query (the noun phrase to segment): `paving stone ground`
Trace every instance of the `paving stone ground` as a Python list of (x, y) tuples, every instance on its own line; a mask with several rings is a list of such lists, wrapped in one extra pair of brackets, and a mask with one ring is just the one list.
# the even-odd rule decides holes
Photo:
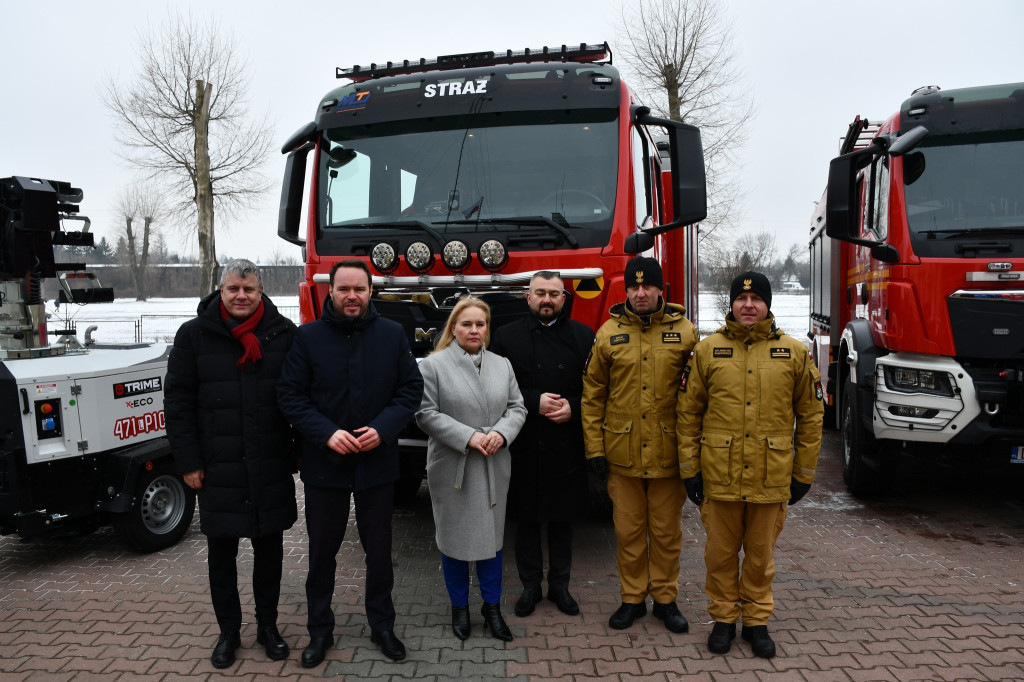
[(110, 529), (71, 539), (23, 543), (15, 537), (0, 538), (0, 677), (4, 680), (237, 680), (336, 678), (340, 680), (645, 680), (895, 680), (1024, 680), (1024, 488), (1016, 481), (941, 469), (912, 467), (894, 493), (869, 503), (850, 497), (842, 486), (837, 434), (827, 430), (818, 479), (809, 496), (791, 511), (777, 550), (776, 613), (769, 625), (780, 654), (772, 660), (757, 659), (739, 638), (728, 655), (711, 655), (704, 646), (710, 628), (703, 591), (703, 532), (694, 506), (684, 508), (679, 605), (692, 624), (689, 634), (671, 634), (650, 614), (625, 631), (610, 630), (606, 621), (619, 602), (611, 524), (601, 518), (578, 527), (572, 590), (582, 606), (581, 616), (564, 616), (547, 601), (525, 620), (511, 615), (518, 588), (509, 533), (506, 543), (504, 610), (516, 640), (507, 645), (484, 635), (478, 614), (479, 595), (471, 603), (474, 626), (472, 638), (462, 643), (452, 635), (427, 494), (395, 515), (397, 633), (409, 649), (408, 659), (397, 664), (383, 657), (371, 643), (362, 607), (363, 561), (359, 543), (345, 542), (340, 555), (335, 605), (338, 642), (322, 666), (311, 671), (299, 666), (299, 652), (306, 642), (303, 582), (307, 558), (303, 524), (286, 533), (285, 564), (279, 626), (293, 650), (288, 660), (272, 663), (255, 644), (250, 587), (251, 553), (244, 541), (240, 559), (244, 606), (248, 613), (236, 664), (224, 672), (213, 669), (208, 656), (218, 633), (207, 593), (204, 539), (196, 523), (179, 545), (156, 554), (133, 554)]

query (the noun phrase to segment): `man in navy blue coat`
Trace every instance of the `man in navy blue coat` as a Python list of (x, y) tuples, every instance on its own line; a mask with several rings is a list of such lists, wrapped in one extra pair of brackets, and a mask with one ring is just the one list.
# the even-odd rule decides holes
[(423, 382), (401, 325), (381, 317), (370, 301), (372, 290), (370, 271), (363, 261), (347, 260), (337, 263), (330, 271), (331, 290), (320, 319), (299, 328), (278, 382), (278, 406), (302, 437), (301, 479), (304, 485), (306, 522), (309, 541), (309, 568), (306, 581), (310, 643), (302, 653), (302, 667), (317, 667), (333, 645), (334, 615), (331, 605), (335, 582), (336, 556), (344, 538), (351, 500), (354, 496), (357, 527), (366, 558), (365, 606), (373, 640), (390, 659), (403, 660), (407, 651), (394, 633), (395, 611), (391, 596), (394, 580), (391, 556), (394, 483), (399, 475), (398, 436), (420, 405)]

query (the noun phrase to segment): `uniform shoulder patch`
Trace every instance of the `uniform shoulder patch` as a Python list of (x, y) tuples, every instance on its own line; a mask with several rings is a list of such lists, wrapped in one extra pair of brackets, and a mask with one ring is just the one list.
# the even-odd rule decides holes
[(691, 370), (691, 365), (688, 363), (685, 367), (681, 375), (681, 379), (679, 387), (679, 390), (685, 393), (688, 380)]
[(815, 397), (819, 402), (823, 401), (824, 396), (824, 392), (822, 382), (819, 380), (815, 382), (814, 386), (815, 388)]
[(678, 332), (663, 332), (662, 337), (662, 343), (681, 343), (681, 334)]
[(771, 347), (770, 350), (770, 357), (775, 358), (791, 358), (791, 352), (788, 347)]
[(733, 349), (729, 347), (714, 347), (713, 350), (713, 357), (733, 357)]
[(609, 340), (609, 345), (617, 345), (624, 344), (629, 342), (629, 334), (619, 334), (615, 335), (612, 335)]

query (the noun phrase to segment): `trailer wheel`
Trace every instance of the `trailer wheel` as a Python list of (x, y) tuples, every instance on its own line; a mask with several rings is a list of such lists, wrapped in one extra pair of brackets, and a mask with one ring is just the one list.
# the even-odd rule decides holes
[(844, 386), (841, 423), (843, 470), (843, 480), (850, 493), (856, 496), (867, 497), (877, 493), (881, 483), (879, 473), (866, 464), (865, 457), (875, 454), (879, 447), (875, 437), (865, 429), (862, 423), (857, 396), (857, 386), (847, 377)]
[(131, 510), (117, 515), (115, 522), (117, 529), (132, 546), (144, 552), (153, 552), (173, 545), (179, 541), (188, 530), (194, 515), (196, 500), (195, 493), (185, 485), (180, 477), (160, 468), (144, 471), (137, 485), (135, 506)]

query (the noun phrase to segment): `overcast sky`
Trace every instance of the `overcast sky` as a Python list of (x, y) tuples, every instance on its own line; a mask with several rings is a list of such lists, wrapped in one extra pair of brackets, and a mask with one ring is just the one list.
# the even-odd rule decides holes
[[(190, 10), (197, 19), (213, 16), (236, 37), (241, 53), (249, 59), (252, 79), (249, 103), (255, 114), (268, 113), (275, 126), (275, 147), (312, 118), (321, 96), (336, 86), (335, 67), (464, 52), (610, 41), (614, 54), (619, 2), (599, 0), (517, 0), (513, 2), (350, 2), (238, 0), (151, 2), (101, 0), (32, 2), (0, 0), (4, 36), (0, 41), (0, 176), (21, 175), (68, 181), (86, 192), (81, 211), (92, 219), (94, 232), (116, 242), (118, 221), (112, 209), (119, 191), (133, 176), (116, 154), (112, 120), (102, 101), (102, 83), (108, 75), (127, 83), (134, 75), (138, 32), (165, 19), (169, 8)], [(823, 192), (829, 162), (853, 117), (887, 118), (917, 86), (938, 85), (945, 89), (1024, 80), (1024, 0), (943, 0), (864, 3), (823, 0), (722, 0), (723, 12), (731, 24), (737, 61), (756, 106), (740, 175), (746, 194), (741, 211), (743, 230), (776, 232), (781, 254), (793, 243), (805, 244), (813, 203)], [(298, 248), (276, 238), (277, 207), (285, 158), (275, 152), (265, 168), (273, 187), (259, 208), (228, 225), (218, 220), (217, 244), (219, 254), (263, 260), (276, 253), (299, 256)], [(170, 235), (171, 251), (195, 253), (181, 235)]]

